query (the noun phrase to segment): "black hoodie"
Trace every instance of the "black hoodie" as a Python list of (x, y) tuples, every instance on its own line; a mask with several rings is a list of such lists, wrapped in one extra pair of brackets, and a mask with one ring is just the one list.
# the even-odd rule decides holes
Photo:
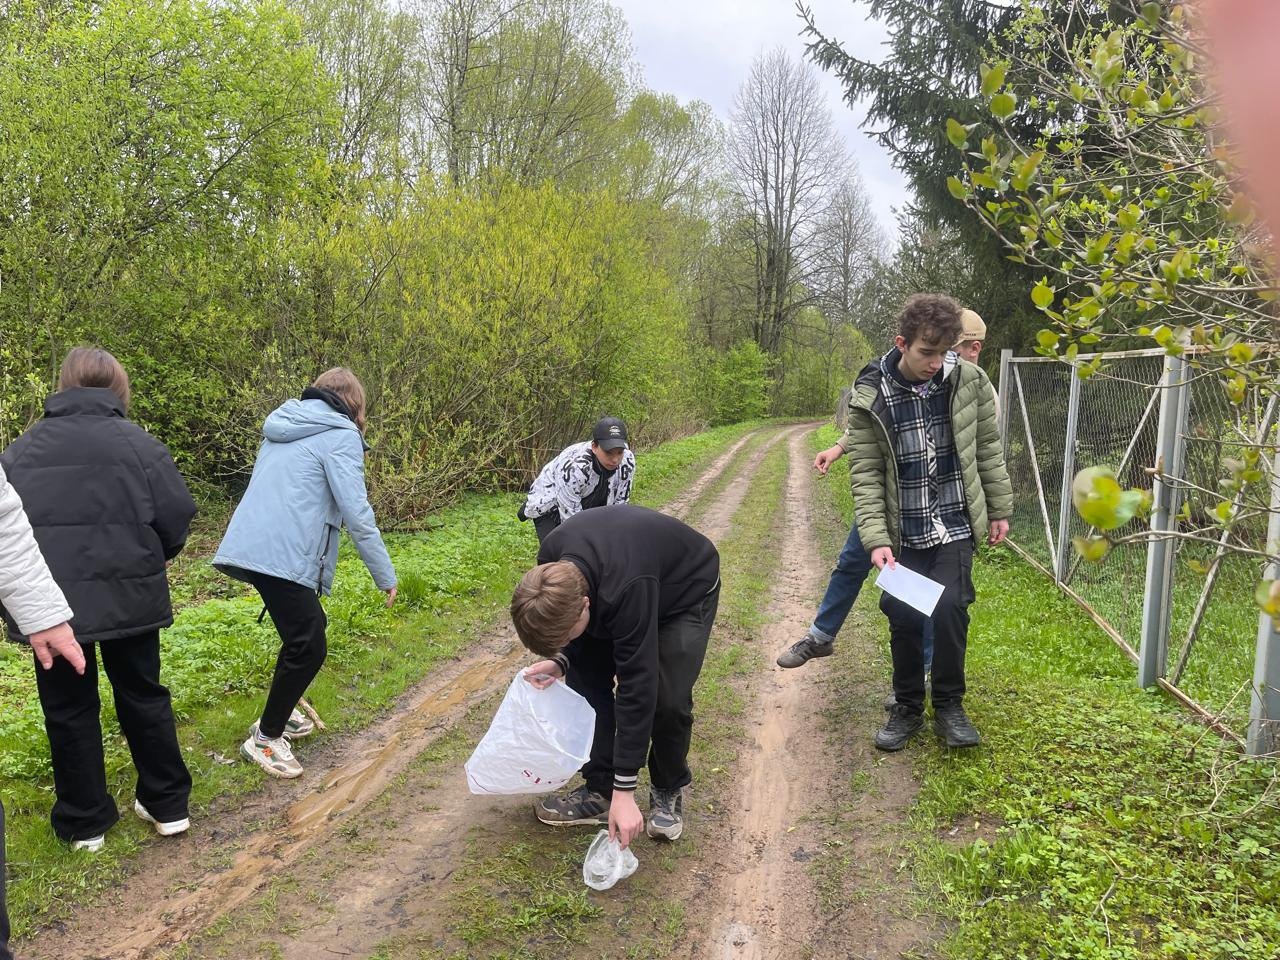
[(719, 555), (709, 539), (676, 519), (641, 507), (621, 503), (582, 512), (567, 519), (544, 540), (538, 555), (539, 564), (563, 560), (573, 561), (587, 579), (591, 618), (585, 632), (563, 650), (570, 662), (575, 650), (588, 643), (611, 643), (617, 679), (615, 699), (616, 732), (613, 762), (619, 780), (634, 775), (646, 763), (657, 695), (658, 677), (658, 628), (662, 623), (699, 605), (719, 581)]

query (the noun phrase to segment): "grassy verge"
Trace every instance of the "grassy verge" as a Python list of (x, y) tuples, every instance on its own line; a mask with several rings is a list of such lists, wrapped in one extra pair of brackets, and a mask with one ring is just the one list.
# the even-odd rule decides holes
[(736, 748), (742, 739), (743, 685), (760, 662), (749, 641), (762, 622), (759, 605), (776, 564), (777, 508), (786, 478), (786, 449), (780, 445), (765, 458), (734, 520), (733, 532), (720, 543), (724, 585), (717, 625), (696, 692), (697, 716), (691, 760), (697, 778), (686, 809), (690, 829), (678, 844), (657, 844), (642, 837), (636, 844), (640, 871), (611, 891), (596, 894), (583, 886), (580, 867), (592, 832), (543, 831), (531, 836), (527, 823), (477, 826), (469, 835), (469, 851), (448, 892), (452, 944), (441, 950), (437, 931), (419, 938), (408, 934), (382, 944), (374, 955), (379, 960), (540, 958), (614, 956), (633, 959), (666, 957), (684, 932), (682, 905), (665, 894), (680, 863), (712, 853), (699, 844), (707, 823), (723, 815), (721, 801), (736, 765)]
[[(330, 658), (308, 695), (334, 733), (350, 733), (368, 724), (437, 663), (462, 651), (484, 624), (497, 618), (509, 599), (511, 585), (535, 554), (533, 527), (515, 520), (518, 495), (474, 496), (438, 514), (432, 529), (422, 533), (386, 537), (401, 581), (400, 603), (390, 614), (348, 544), (344, 544), (335, 593), (327, 601)], [(199, 815), (261, 785), (262, 777), (250, 766), (234, 762), (238, 745), (261, 705), (279, 643), (269, 621), (259, 624), (257, 595), (197, 560), (216, 546), (217, 537), (208, 523), (175, 584), (175, 599), (186, 606), (162, 637), (164, 682), (172, 689), (183, 750), (194, 779), (193, 811)], [(0, 792), (7, 809), (11, 912), (18, 937), (69, 913), (73, 906), (123, 876), (132, 855), (154, 835), (129, 813), (110, 832), (106, 849), (95, 857), (73, 852), (54, 837), (46, 819), (53, 797), (47, 743), (32, 680), (30, 654), (15, 645), (0, 642)], [(744, 423), (668, 443), (643, 454), (637, 474), (636, 501), (656, 506), (689, 484), (715, 456), (756, 425)], [(108, 781), (120, 807), (127, 812), (132, 806), (133, 772), (104, 677), (101, 686)], [(299, 750), (303, 762), (312, 746)]]
[[(967, 707), (987, 740), (977, 751), (948, 753), (926, 736), (911, 748), (922, 787), (912, 819), (917, 835), (912, 866), (923, 903), (949, 917), (953, 929), (939, 948), (949, 958), (1121, 960), (1272, 960), (1280, 954), (1280, 829), (1272, 767), (1240, 762), (1167, 700), (1135, 689), (1132, 667), (1076, 606), (1009, 552), (985, 552), (974, 570), (978, 600), (971, 610)], [(836, 505), (848, 516), (847, 490), (821, 485), (822, 496), (844, 498)]]

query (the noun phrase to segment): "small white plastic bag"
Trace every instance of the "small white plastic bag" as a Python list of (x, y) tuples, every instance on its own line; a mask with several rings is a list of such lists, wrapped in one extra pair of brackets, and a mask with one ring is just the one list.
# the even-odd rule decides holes
[(610, 840), (608, 830), (603, 828), (593, 840), (587, 852), (583, 867), (583, 880), (588, 887), (601, 891), (610, 889), (619, 881), (632, 875), (638, 867), (638, 860), (630, 848), (622, 849), (617, 840)]
[(540, 691), (524, 678), (522, 670), (517, 672), (488, 730), (465, 765), (469, 788), (473, 794), (532, 794), (550, 792), (567, 783), (589, 758), (594, 734), (595, 716), (593, 709), (584, 698), (559, 681)]

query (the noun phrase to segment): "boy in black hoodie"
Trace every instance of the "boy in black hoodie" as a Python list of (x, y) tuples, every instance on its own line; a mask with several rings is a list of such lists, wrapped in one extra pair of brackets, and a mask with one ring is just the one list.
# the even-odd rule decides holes
[(703, 662), (719, 596), (719, 556), (711, 541), (676, 519), (637, 506), (615, 505), (572, 516), (546, 538), (538, 554), (539, 565), (526, 573), (512, 597), (512, 620), (525, 647), (547, 658), (524, 671), (530, 682), (542, 689), (562, 676), (596, 711), (596, 730), (590, 761), (583, 767), (584, 785), (567, 794), (543, 798), (534, 811), (541, 821), (552, 825), (608, 824), (610, 834), (626, 847), (646, 823), (635, 802), (638, 772), (647, 762), (651, 784), (648, 835), (674, 841), (682, 832), (682, 789), (692, 780), (687, 761), (692, 725), (692, 691)]

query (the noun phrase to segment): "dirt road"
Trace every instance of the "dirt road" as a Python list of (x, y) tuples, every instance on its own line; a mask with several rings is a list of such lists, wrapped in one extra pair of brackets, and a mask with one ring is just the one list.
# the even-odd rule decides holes
[[(445, 885), (477, 842), (510, 843), (537, 830), (526, 798), (478, 799), (468, 793), (458, 769), (487, 722), (491, 704), (525, 656), (508, 627), (473, 645), (465, 656), (427, 679), (375, 726), (310, 763), (301, 781), (271, 784), (238, 807), (202, 820), (187, 838), (151, 845), (133, 877), (62, 928), (46, 931), (20, 954), (33, 960), (197, 958), (476, 957), (459, 940)], [(756, 638), (763, 666), (746, 681), (747, 733), (733, 781), (716, 801), (728, 812), (707, 825), (696, 855), (675, 863), (668, 889), (688, 903), (677, 953), (699, 958), (876, 957), (918, 956), (929, 939), (929, 924), (877, 901), (906, 890), (893, 850), (915, 787), (904, 761), (876, 762), (869, 747), (883, 684), (871, 635), (852, 626), (838, 653), (865, 669), (852, 680), (858, 728), (837, 739), (827, 735), (832, 703), (850, 698), (848, 682), (836, 690), (823, 661), (796, 672), (776, 669), (772, 657), (806, 628), (826, 581), (810, 513), (813, 480), (805, 440), (811, 427), (767, 427), (730, 447), (669, 509), (717, 540), (727, 535), (764, 459), (783, 445), (789, 462), (784, 501), (777, 505), (778, 575), (769, 596), (761, 598), (767, 622)], [(833, 881), (830, 851), (841, 851)], [(600, 935), (587, 955), (599, 956)]]

